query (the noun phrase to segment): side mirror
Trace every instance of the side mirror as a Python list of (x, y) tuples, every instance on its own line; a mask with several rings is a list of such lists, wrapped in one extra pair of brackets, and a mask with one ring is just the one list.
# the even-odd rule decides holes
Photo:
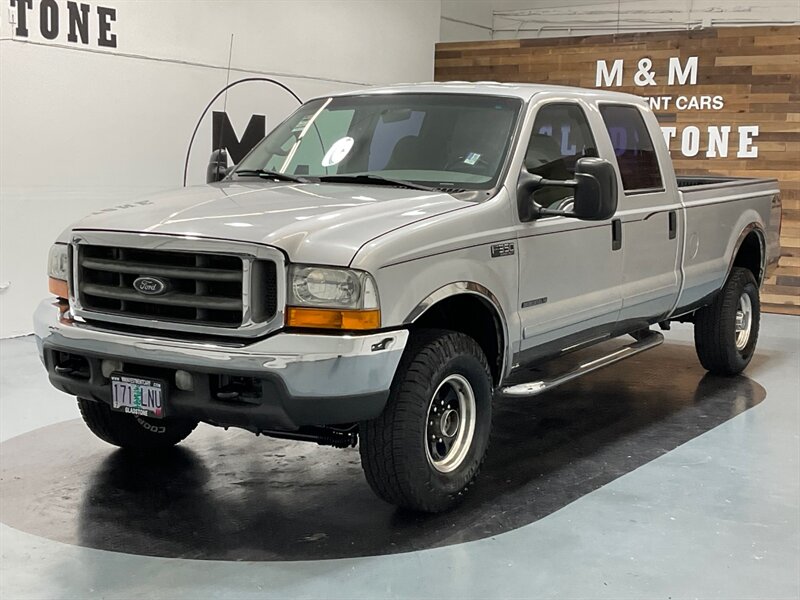
[[(601, 158), (587, 157), (577, 160), (574, 180), (551, 180), (523, 171), (518, 186), (521, 204), (521, 217), (525, 220), (530, 220), (539, 216), (563, 216), (587, 220), (605, 220), (611, 218), (616, 212), (618, 200), (618, 189), (615, 169), (611, 163)], [(574, 187), (573, 211), (548, 209), (537, 205), (531, 198), (532, 193), (537, 189), (545, 186)]]
[(579, 219), (586, 220), (605, 220), (611, 218), (616, 212), (618, 201), (618, 192), (616, 172), (612, 164), (605, 159), (585, 157), (579, 160), (576, 166), (575, 179), (577, 183), (575, 190), (573, 214)]
[(211, 154), (207, 168), (206, 183), (212, 183), (220, 181), (227, 175), (228, 169), (228, 157), (227, 152), (223, 149), (216, 149)]

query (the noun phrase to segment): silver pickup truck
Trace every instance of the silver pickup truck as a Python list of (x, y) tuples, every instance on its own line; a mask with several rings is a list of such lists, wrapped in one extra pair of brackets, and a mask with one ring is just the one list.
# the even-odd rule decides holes
[(626, 94), (537, 85), (456, 82), (389, 87), (315, 99), (304, 104), (231, 169), (223, 150), (212, 154), (208, 183), (97, 212), (67, 229), (50, 251), (49, 268), (50, 297), (35, 313), (35, 333), (53, 386), (77, 398), (86, 425), (101, 439), (126, 449), (158, 451), (186, 439), (199, 422), (340, 447), (359, 445), (364, 472), (373, 490), (387, 502), (422, 511), (441, 511), (455, 504), (477, 476), (489, 442), (494, 397), (528, 397), (659, 344), (671, 320), (694, 322), (696, 351), (702, 365), (714, 374), (741, 373), (753, 356), (759, 329), (759, 287), (779, 255), (780, 199), (776, 180), (676, 176), (659, 125), (643, 100)]

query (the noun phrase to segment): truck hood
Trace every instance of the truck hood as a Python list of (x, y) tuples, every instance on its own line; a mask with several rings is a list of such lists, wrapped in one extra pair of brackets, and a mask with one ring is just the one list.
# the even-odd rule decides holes
[(72, 229), (136, 232), (203, 237), (267, 244), (284, 250), (292, 262), (347, 265), (361, 246), (384, 233), (447, 212), (463, 208), (473, 204), (444, 193), (375, 186), (316, 183), (303, 184), (256, 181), (236, 181), (192, 187), (155, 195), (97, 212), (73, 225)]

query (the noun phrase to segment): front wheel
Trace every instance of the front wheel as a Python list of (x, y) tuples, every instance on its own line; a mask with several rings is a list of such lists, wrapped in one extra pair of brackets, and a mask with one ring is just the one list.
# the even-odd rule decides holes
[(757, 281), (750, 270), (738, 267), (734, 267), (725, 285), (712, 304), (698, 310), (695, 316), (694, 335), (696, 352), (701, 363), (711, 373), (730, 376), (740, 373), (749, 363), (755, 351), (759, 331), (760, 313), (760, 302)]
[(427, 330), (415, 333), (399, 367), (385, 408), (381, 416), (360, 425), (360, 449), (362, 464), (368, 482), (377, 495), (389, 502), (409, 509), (427, 512), (440, 512), (449, 508), (459, 501), (476, 477), (486, 454), (491, 426), (492, 383), (487, 361), (479, 345), (470, 337), (454, 331)]
[(197, 426), (197, 421), (178, 419), (154, 419), (114, 411), (105, 403), (78, 398), (78, 406), (84, 422), (97, 437), (110, 444), (132, 450), (157, 450), (172, 447), (187, 437)]

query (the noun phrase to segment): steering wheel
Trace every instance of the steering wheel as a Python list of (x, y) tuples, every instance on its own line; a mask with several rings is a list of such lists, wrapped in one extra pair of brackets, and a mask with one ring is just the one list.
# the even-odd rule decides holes
[(556, 210), (565, 211), (569, 211), (574, 210), (574, 196), (567, 196), (547, 208)]

